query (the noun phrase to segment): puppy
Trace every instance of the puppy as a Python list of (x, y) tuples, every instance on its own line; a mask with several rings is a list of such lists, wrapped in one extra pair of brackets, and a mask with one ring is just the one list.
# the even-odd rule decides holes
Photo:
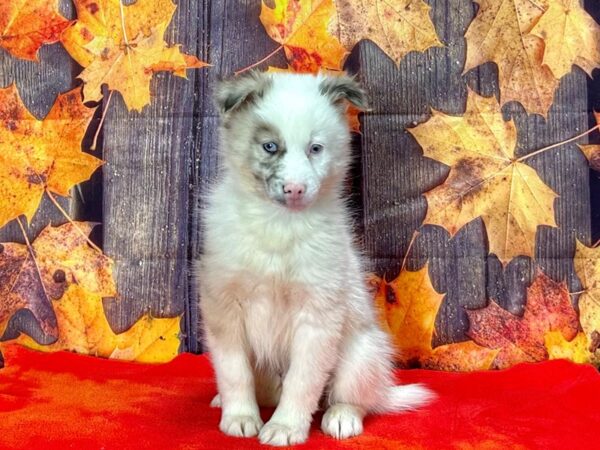
[[(348, 211), (344, 203), (345, 180), (351, 160), (350, 134), (345, 114), (348, 102), (363, 109), (367, 106), (365, 92), (349, 76), (302, 75), (285, 73), (269, 74), (255, 72), (220, 84), (216, 97), (221, 113), (221, 177), (208, 198), (208, 206), (204, 213), (205, 243), (197, 274), (205, 340), (214, 365), (219, 393), (212, 404), (223, 409), (219, 428), (229, 436), (258, 436), (262, 443), (274, 445), (299, 444), (307, 439), (312, 417), (322, 397), (327, 409), (320, 424), (323, 432), (339, 439), (361, 434), (364, 414), (402, 411), (425, 404), (433, 395), (421, 385), (395, 386), (392, 371), (390, 338), (379, 328), (371, 298), (366, 289), (359, 254), (354, 245)], [(263, 425), (258, 406), (277, 406), (270, 420)]]

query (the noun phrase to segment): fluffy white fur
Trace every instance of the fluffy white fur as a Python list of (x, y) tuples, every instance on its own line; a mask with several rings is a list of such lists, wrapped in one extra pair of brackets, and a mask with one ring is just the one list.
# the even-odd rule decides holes
[[(336, 439), (361, 434), (364, 414), (375, 412), (396, 412), (422, 405), (432, 397), (430, 391), (419, 385), (395, 386), (392, 374), (391, 345), (387, 335), (377, 325), (374, 308), (366, 289), (359, 254), (354, 245), (348, 213), (343, 199), (345, 178), (350, 161), (350, 136), (345, 115), (345, 99), (364, 107), (364, 93), (352, 79), (345, 77), (258, 73), (222, 84), (217, 97), (222, 110), (221, 145), (222, 175), (209, 197), (209, 205), (204, 213), (205, 239), (204, 250), (197, 274), (205, 339), (216, 371), (219, 394), (212, 405), (222, 407), (221, 431), (233, 436), (259, 436), (260, 442), (273, 445), (297, 444), (306, 441), (312, 417), (322, 398), (327, 409), (322, 421), (322, 430)], [(282, 185), (292, 182), (306, 185), (301, 207), (290, 208), (281, 192)], [(278, 405), (270, 420), (264, 425), (259, 415), (259, 404)], [(282, 151), (276, 156), (264, 152), (263, 141), (276, 142)], [(315, 154), (310, 150), (315, 143), (323, 147)]]

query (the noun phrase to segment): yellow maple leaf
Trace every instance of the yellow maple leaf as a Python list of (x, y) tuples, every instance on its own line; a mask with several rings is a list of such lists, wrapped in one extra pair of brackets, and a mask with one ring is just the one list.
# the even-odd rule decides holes
[(443, 345), (432, 349), (432, 341), (435, 331), (435, 320), (444, 296), (436, 291), (431, 284), (427, 265), (417, 271), (410, 271), (403, 269), (395, 280), (388, 282), (373, 278), (368, 284), (379, 284), (375, 297), (375, 304), (379, 312), (379, 321), (383, 329), (391, 335), (397, 353), (396, 360), (400, 365), (407, 367), (422, 367), (439, 370), (468, 371), (489, 369), (499, 350), (482, 347), (471, 341)]
[(0, 4), (0, 45), (14, 56), (29, 60), (37, 60), (37, 52), (42, 45), (57, 42), (63, 30), (72, 23), (59, 14), (57, 10), (58, 0), (3, 0)]
[(45, 189), (63, 196), (68, 195), (71, 187), (88, 179), (95, 170), (101, 165), (102, 161), (81, 151), (81, 143), (88, 125), (94, 114), (94, 109), (86, 108), (81, 101), (81, 89), (77, 88), (66, 93), (59, 95), (52, 108), (44, 120), (37, 120), (24, 106), (15, 85), (0, 90), (0, 227), (23, 213), (30, 222), (38, 207)]
[(518, 101), (529, 111), (546, 116), (551, 105), (558, 82), (548, 67), (542, 64), (544, 56), (544, 44), (541, 38), (528, 34), (547, 8), (546, 0), (477, 0), (479, 7), (477, 14), (466, 33), (467, 54), (464, 73), (477, 66), (491, 61), (497, 64), (501, 100), (501, 104), (511, 101)]
[(266, 5), (263, 0), (260, 15), (260, 19), (268, 35), (282, 46), (290, 65), (297, 71), (313, 71), (321, 68), (340, 70), (344, 59), (348, 53), (338, 40), (328, 33), (327, 27), (333, 17), (334, 11), (333, 0), (276, 0), (273, 8)]
[(18, 337), (17, 342), (28, 347), (47, 352), (63, 350), (109, 358), (147, 362), (167, 362), (176, 356), (179, 348), (179, 327), (180, 317), (161, 319), (144, 316), (128, 330), (120, 334), (115, 334), (110, 327), (105, 315), (102, 303), (102, 296), (88, 291), (78, 284), (70, 284), (60, 300), (53, 302), (58, 324), (58, 341), (49, 345), (42, 345), (25, 335)]
[(578, 145), (578, 146), (582, 152), (586, 157), (588, 161), (590, 166), (593, 170), (600, 171), (600, 145), (596, 144), (585, 144), (583, 145)]
[(590, 353), (588, 349), (588, 341), (586, 335), (580, 331), (573, 339), (568, 342), (560, 331), (549, 331), (544, 335), (545, 346), (548, 352), (549, 359), (566, 359), (578, 363), (588, 363), (590, 360)]
[(530, 33), (543, 39), (545, 48), (544, 52), (543, 63), (548, 66), (556, 78), (560, 78), (570, 72), (573, 64), (579, 65), (583, 69), (591, 76), (594, 68), (600, 66), (600, 26), (583, 8), (580, 4), (580, 0), (548, 0), (548, 7)]
[(336, 19), (329, 26), (331, 33), (336, 36), (347, 49), (352, 49), (361, 39), (369, 39), (379, 46), (397, 65), (407, 53), (413, 51), (424, 51), (431, 47), (443, 46), (437, 35), (429, 14), (431, 7), (421, 0), (400, 0), (393, 2), (378, 0), (335, 0), (337, 11)]
[(534, 256), (536, 231), (539, 225), (556, 226), (553, 203), (557, 195), (542, 181), (533, 168), (519, 161), (514, 154), (516, 146), (516, 129), (512, 120), (504, 122), (500, 108), (495, 99), (482, 97), (470, 91), (464, 116), (450, 116), (434, 110), (431, 118), (426, 122), (408, 130), (416, 139), (423, 149), (424, 155), (450, 166), (451, 170), (443, 184), (425, 193), (428, 205), (427, 213), (424, 223), (442, 226), (453, 235), (466, 224), (476, 218), (481, 217), (485, 223), (489, 244), (489, 251), (495, 254), (504, 263), (519, 255)]
[[(598, 333), (600, 333), (600, 247), (588, 247), (577, 240), (574, 261), (575, 271), (582, 284), (584, 290), (579, 299), (580, 322), (589, 342), (594, 342)], [(593, 363), (600, 364), (600, 350), (597, 348), (592, 348), (594, 353), (591, 359)]]
[(176, 7), (171, 0), (139, 0), (131, 5), (123, 6), (120, 0), (75, 0), (79, 20), (63, 33), (62, 42), (69, 53), (84, 69), (79, 76), (84, 82), (84, 101), (97, 101), (102, 98), (101, 87), (105, 83), (110, 90), (119, 90), (128, 108), (139, 111), (150, 102), (150, 80), (156, 71), (170, 71), (184, 78), (186, 68), (202, 67), (207, 65), (196, 58), (181, 53), (179, 46), (168, 47), (164, 39), (164, 33), (171, 20)]
[(48, 226), (40, 233), (32, 244), (35, 261), (25, 245), (16, 243), (0, 243), (0, 330), (0, 335), (4, 332), (5, 326), (14, 313), (20, 309), (29, 309), (42, 330), (49, 336), (56, 336), (56, 321), (50, 301), (62, 298), (67, 283), (78, 283), (80, 287), (100, 296), (116, 296), (116, 289), (112, 273), (113, 264), (112, 260), (90, 246), (85, 238), (91, 231), (94, 225), (83, 222), (74, 222), (55, 227)]

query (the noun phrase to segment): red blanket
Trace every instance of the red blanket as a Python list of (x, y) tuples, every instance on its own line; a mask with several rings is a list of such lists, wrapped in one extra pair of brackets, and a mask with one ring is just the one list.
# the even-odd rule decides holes
[[(55, 448), (96, 449), (235, 449), (260, 447), (256, 439), (239, 439), (227, 437), (218, 431), (219, 411), (207, 405), (216, 392), (212, 369), (207, 357), (184, 354), (165, 365), (145, 365), (107, 360), (66, 353), (45, 354), (10, 345), (3, 347), (7, 365), (0, 373), (0, 447), (15, 449)], [(462, 374), (415, 370), (397, 372), (403, 382), (424, 382), (440, 395), (432, 405), (415, 412), (366, 418), (364, 435), (353, 439), (338, 442), (319, 432), (320, 414), (316, 418), (306, 448), (385, 449), (508, 449), (521, 448), (554, 449), (583, 449), (600, 448), (600, 376), (592, 366), (579, 366), (563, 360), (536, 364), (524, 364), (505, 371)], [(271, 411), (265, 410), (263, 415), (266, 420)]]

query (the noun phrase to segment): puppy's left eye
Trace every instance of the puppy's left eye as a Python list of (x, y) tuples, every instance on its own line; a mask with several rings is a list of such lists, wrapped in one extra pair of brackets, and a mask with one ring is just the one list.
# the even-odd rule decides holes
[(315, 154), (319, 153), (323, 150), (323, 146), (320, 144), (312, 144), (310, 148), (310, 152), (313, 154)]
[(277, 144), (274, 142), (266, 142), (268, 143), (264, 143), (262, 146), (265, 151), (269, 153), (273, 153), (277, 152), (278, 148)]

